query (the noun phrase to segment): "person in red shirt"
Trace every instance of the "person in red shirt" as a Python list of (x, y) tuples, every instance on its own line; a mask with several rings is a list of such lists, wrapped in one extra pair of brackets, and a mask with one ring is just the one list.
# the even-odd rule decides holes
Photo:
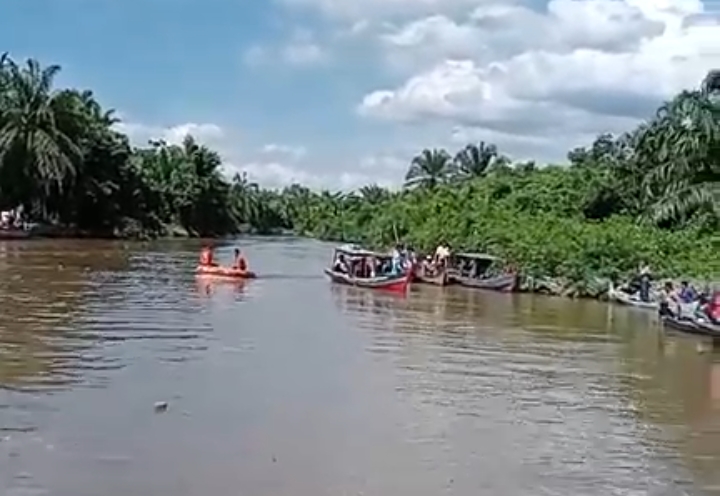
[(715, 291), (712, 296), (706, 307), (705, 311), (711, 321), (715, 324), (720, 324), (720, 291)]

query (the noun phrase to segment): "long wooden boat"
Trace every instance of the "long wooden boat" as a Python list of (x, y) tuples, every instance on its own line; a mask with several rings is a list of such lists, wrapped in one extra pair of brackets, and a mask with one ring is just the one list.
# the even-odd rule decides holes
[(662, 326), (666, 329), (688, 333), (698, 335), (707, 336), (715, 338), (720, 338), (720, 325), (713, 324), (709, 322), (702, 321), (692, 318), (680, 318), (667, 316), (662, 318)]
[(329, 277), (332, 282), (368, 289), (379, 289), (383, 290), (403, 292), (408, 290), (410, 285), (412, 275), (410, 273), (399, 276), (386, 276), (371, 278), (360, 278), (347, 274), (339, 272), (338, 273), (326, 267), (325, 272)]
[[(360, 277), (347, 273), (335, 271), (331, 268), (327, 268), (323, 270), (332, 282), (361, 288), (376, 289), (398, 292), (406, 292), (409, 288), (415, 272), (411, 269), (401, 275), (394, 275), (370, 277)], [(334, 249), (333, 260), (341, 254), (356, 262), (364, 263), (368, 261), (387, 263), (391, 258), (389, 255), (363, 250), (353, 246), (345, 246)]]
[(651, 310), (657, 310), (659, 307), (659, 301), (651, 301), (647, 302), (642, 300), (636, 295), (632, 295), (620, 290), (616, 290), (613, 286), (608, 290), (608, 298), (611, 300), (623, 305), (636, 307), (639, 308)]
[(414, 280), (421, 283), (439, 286), (445, 286), (450, 284), (451, 280), (447, 271), (443, 269), (434, 274), (428, 273), (422, 265), (418, 265), (415, 269), (414, 274)]
[[(509, 272), (495, 275), (489, 273), (490, 268), (497, 265), (502, 260), (497, 257), (491, 255), (479, 253), (461, 253), (452, 256), (452, 264), (453, 268), (449, 271), (449, 279), (454, 282), (466, 287), (491, 290), (503, 292), (511, 292), (516, 290), (518, 285), (518, 279), (517, 274)], [(470, 265), (470, 270), (468, 271), (463, 268), (462, 265)]]
[(30, 230), (20, 229), (0, 229), (0, 240), (19, 240), (26, 239), (30, 238), (33, 234)]

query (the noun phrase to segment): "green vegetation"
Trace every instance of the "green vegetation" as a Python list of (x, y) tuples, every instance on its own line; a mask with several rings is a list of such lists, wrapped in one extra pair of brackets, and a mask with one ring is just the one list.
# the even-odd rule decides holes
[(444, 150), (423, 150), (409, 165), (405, 188), (396, 192), (370, 185), (350, 194), (315, 192), (297, 184), (280, 191), (264, 190), (241, 175), (227, 181), (222, 177), (220, 155), (188, 137), (181, 147), (155, 141), (142, 149), (131, 148), (127, 137), (113, 130), (114, 115), (101, 107), (90, 92), (71, 89), (56, 90), (51, 86), (58, 66), (42, 67), (33, 60), (22, 66), (4, 56), (0, 61), (0, 208), (11, 208), (22, 203), (35, 220), (70, 226), (96, 234), (151, 236), (168, 234), (171, 225), (181, 227), (192, 235), (210, 236), (235, 233), (248, 226), (263, 234), (282, 228), (318, 238), (386, 246), (399, 239), (425, 251), (442, 239), (456, 249), (488, 251), (508, 258), (534, 279), (555, 278), (587, 286), (598, 277), (623, 277), (645, 262), (664, 275), (720, 280), (720, 90), (720, 72), (711, 72), (697, 91), (685, 91), (663, 105), (652, 119), (622, 136), (600, 135), (590, 147), (570, 151), (569, 165), (537, 167), (533, 162), (514, 164), (490, 144), (469, 145), (454, 156)]

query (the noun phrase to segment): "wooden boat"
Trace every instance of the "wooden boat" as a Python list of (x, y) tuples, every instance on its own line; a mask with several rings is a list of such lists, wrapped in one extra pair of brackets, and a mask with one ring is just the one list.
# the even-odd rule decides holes
[(331, 267), (324, 270), (332, 282), (363, 288), (400, 292), (404, 292), (408, 290), (413, 276), (413, 269), (409, 270), (405, 273), (400, 275), (368, 277), (359, 277), (354, 275), (359, 264), (363, 265), (369, 262), (382, 266), (390, 261), (391, 257), (386, 254), (382, 254), (356, 248), (357, 247), (339, 247), (334, 250), (333, 259), (333, 265), (336, 258), (342, 254), (350, 261), (350, 274), (342, 272), (334, 271)]
[(513, 291), (517, 288), (518, 278), (515, 272), (505, 271), (499, 274), (492, 274), (491, 270), (503, 261), (499, 258), (491, 255), (479, 253), (460, 253), (452, 256), (450, 262), (449, 279), (463, 286), (474, 288), (491, 290), (503, 292), (509, 292)]
[(20, 240), (27, 239), (31, 237), (33, 233), (29, 230), (23, 229), (0, 229), (0, 240)]
[(439, 286), (445, 286), (450, 284), (451, 280), (447, 271), (443, 269), (434, 273), (429, 273), (421, 263), (415, 267), (414, 276), (414, 280), (421, 283)]
[(623, 305), (652, 310), (657, 310), (660, 304), (656, 301), (652, 301), (646, 302), (640, 299), (638, 295), (634, 294), (630, 294), (624, 291), (618, 290), (611, 286), (608, 292), (608, 298), (611, 300)]
[(663, 327), (668, 330), (678, 331), (698, 335), (707, 336), (715, 338), (720, 338), (720, 325), (713, 324), (707, 321), (702, 321), (694, 318), (686, 317), (672, 317), (666, 316), (661, 318)]

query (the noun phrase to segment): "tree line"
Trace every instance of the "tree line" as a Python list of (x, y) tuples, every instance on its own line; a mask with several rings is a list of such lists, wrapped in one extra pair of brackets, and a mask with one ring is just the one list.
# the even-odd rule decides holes
[(424, 149), (410, 162), (404, 187), (396, 192), (372, 184), (350, 193), (315, 191), (298, 184), (279, 190), (264, 189), (240, 173), (229, 180), (223, 175), (220, 155), (188, 136), (180, 146), (155, 140), (142, 147), (133, 147), (127, 137), (115, 129), (117, 118), (87, 91), (54, 88), (59, 65), (43, 66), (33, 59), (19, 64), (6, 54), (0, 57), (0, 206), (4, 209), (22, 205), (35, 221), (70, 226), (95, 235), (136, 236), (162, 236), (179, 227), (193, 236), (216, 236), (252, 230), (264, 234), (284, 229), (319, 238), (386, 246), (400, 239), (423, 251), (443, 240), (457, 249), (489, 251), (511, 259), (528, 274), (584, 281), (627, 273), (641, 263), (649, 263), (665, 274), (719, 279), (720, 271), (720, 132), (720, 71), (711, 71), (697, 89), (682, 91), (636, 128), (618, 136), (602, 134), (589, 146), (569, 151), (567, 164), (539, 166), (533, 162), (514, 163), (488, 143), (471, 144), (454, 154), (442, 149)]

